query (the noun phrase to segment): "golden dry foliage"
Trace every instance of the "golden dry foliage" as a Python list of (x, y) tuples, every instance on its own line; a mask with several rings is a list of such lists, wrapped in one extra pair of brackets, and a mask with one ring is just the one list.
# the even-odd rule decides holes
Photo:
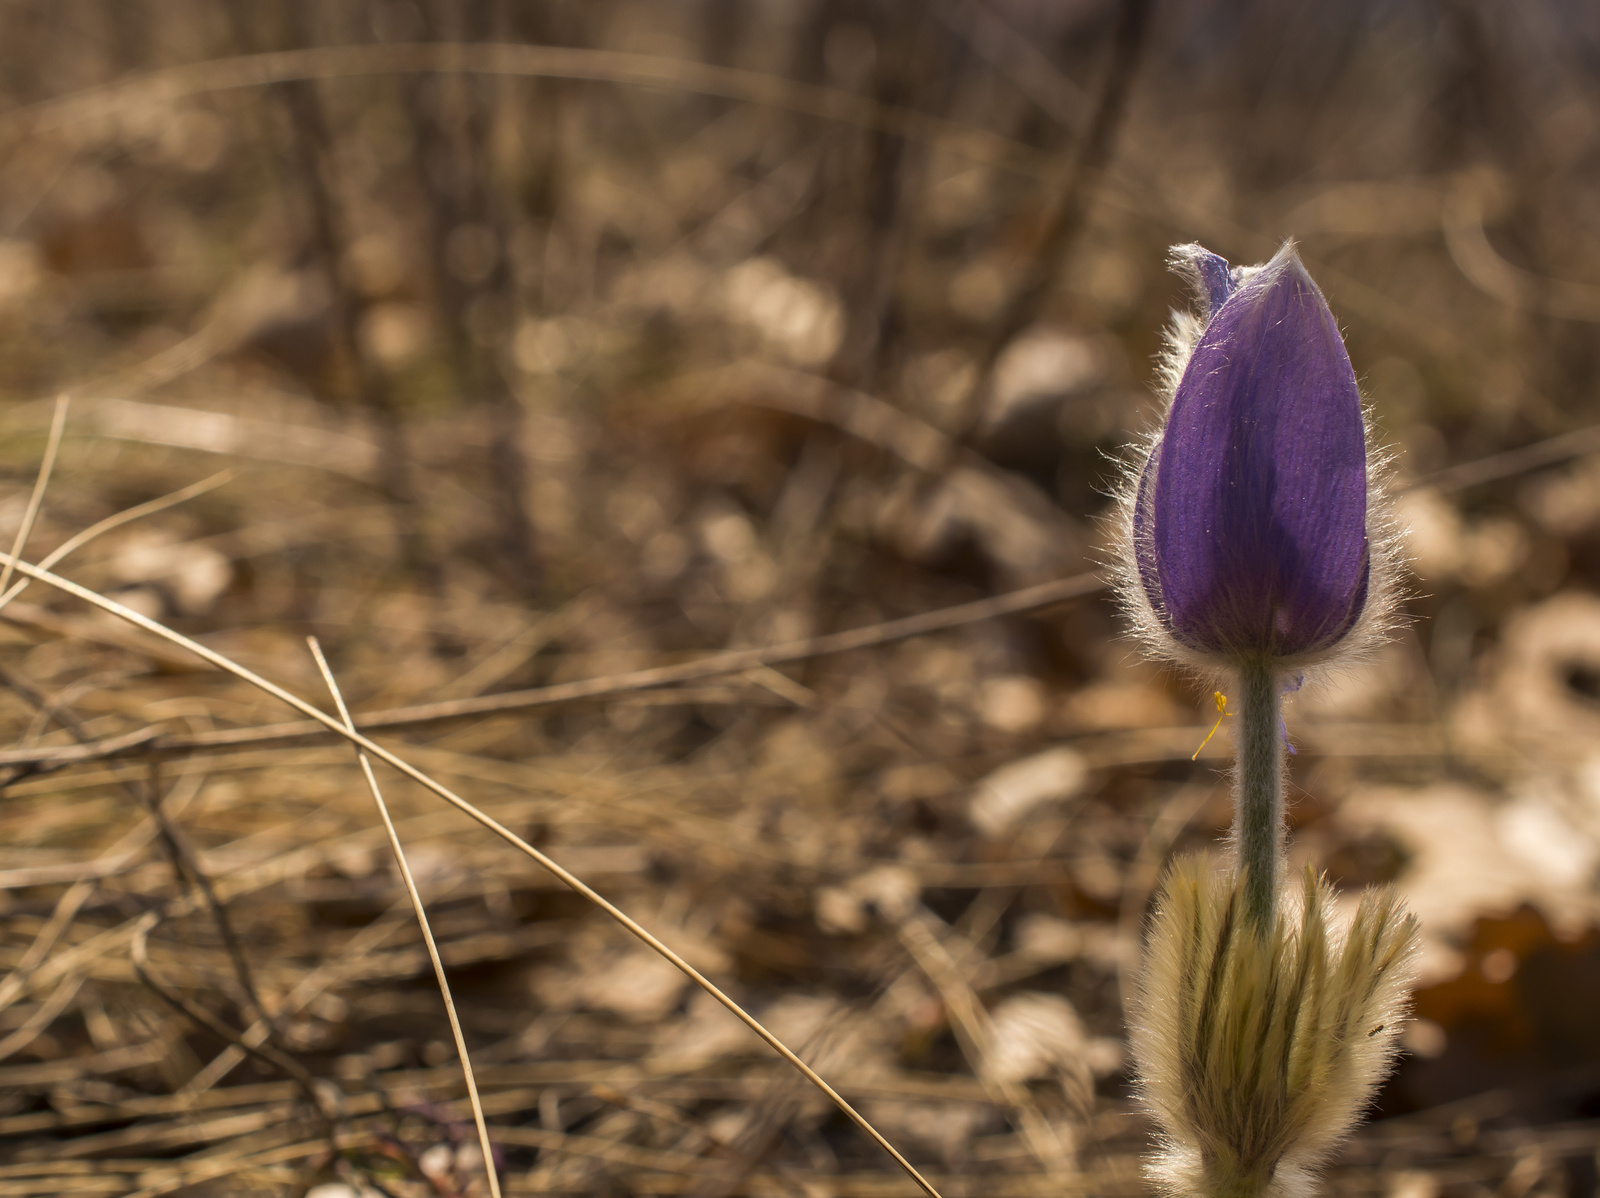
[[(1193, 762), (1215, 706), (1133, 655), (1097, 578), (1113, 454), (1154, 419), (1159, 330), (1182, 291), (1161, 256), (1189, 239), (1252, 262), (1292, 235), (1341, 320), (1397, 473), (1414, 566), (1409, 628), (1370, 661), (1288, 702), (1296, 850), (1349, 891), (1392, 880), (1424, 927), (1416, 1015), (1379, 1114), (1329, 1162), (1329, 1192), (1356, 1198), (1591, 1192), (1600, 1082), (1559, 1072), (1600, 1058), (1592, 1001), (1600, 958), (1600, 532), (1600, 121), (1594, 101), (1600, 7), (1561, 0), (1256, 0), (938, 0), (10, 0), (0, 56), (0, 547), (150, 616), (329, 711), (306, 635), (316, 635), (357, 726), (636, 917), (812, 1064), (949, 1198), (1140, 1194), (1150, 1122), (1131, 1104), (1122, 1006), (1165, 863), (1226, 831), (1230, 719)], [(480, 1148), (432, 964), (354, 752), (315, 721), (179, 648), (36, 582), (0, 610), (0, 1194), (435, 1198), (486, 1194)], [(383, 765), (377, 773), (448, 976), (507, 1194), (910, 1195), (898, 1166), (721, 1006), (523, 855)], [(50, 477), (41, 481), (59, 394), (70, 396)]]

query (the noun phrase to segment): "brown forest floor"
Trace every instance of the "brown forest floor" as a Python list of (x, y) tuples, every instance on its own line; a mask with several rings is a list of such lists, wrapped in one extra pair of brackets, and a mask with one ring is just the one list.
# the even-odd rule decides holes
[[(1557, 6), (1525, 27), (1491, 5), (1300, 7), (970, 4), (283, 4), (20, 2), (0, 57), (0, 542), (22, 527), (61, 392), (67, 424), (26, 559), (124, 512), (59, 570), (327, 709), (306, 636), (319, 637), (350, 706), (384, 744), (581, 877), (673, 946), (815, 1066), (950, 1197), (1143, 1193), (1138, 1161), (1152, 1131), (1132, 1101), (1122, 1018), (1148, 900), (1166, 859), (1226, 834), (1228, 725), (1191, 761), (1212, 720), (1208, 694), (1139, 660), (1098, 578), (1116, 456), (1155, 416), (1151, 359), (1178, 286), (1161, 271), (1165, 245), (1193, 239), (1250, 262), (1292, 233), (1340, 317), (1396, 471), (1397, 515), (1411, 530), (1408, 624), (1379, 655), (1291, 701), (1294, 851), (1348, 891), (1393, 880), (1425, 922), (1419, 1014), (1398, 1073), (1329, 1176), (1336, 1194), (1592, 1194), (1600, 1135), (1600, 754), (1600, 488), (1594, 406), (1600, 246), (1588, 217), (1600, 139), (1587, 19)], [(423, 945), (352, 749), (276, 700), (146, 632), (37, 583), (0, 611), (0, 1194), (486, 1194), (456, 1052)], [(555, 878), (411, 781), (379, 772), (442, 949), (510, 1193), (897, 1196), (916, 1192), (891, 1161), (708, 996)]]

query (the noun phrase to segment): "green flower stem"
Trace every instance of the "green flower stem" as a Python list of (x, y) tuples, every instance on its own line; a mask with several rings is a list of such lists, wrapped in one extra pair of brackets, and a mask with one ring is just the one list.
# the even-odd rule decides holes
[(1278, 674), (1265, 660), (1241, 666), (1242, 705), (1239, 714), (1234, 826), (1233, 831), (1239, 863), (1245, 874), (1245, 911), (1256, 931), (1264, 936), (1272, 929), (1283, 851), (1283, 787), (1284, 757), (1280, 725), (1280, 692)]

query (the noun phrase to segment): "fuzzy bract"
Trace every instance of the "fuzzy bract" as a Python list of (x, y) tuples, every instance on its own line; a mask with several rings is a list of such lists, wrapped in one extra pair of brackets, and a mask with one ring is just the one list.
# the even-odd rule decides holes
[(1315, 1171), (1359, 1117), (1391, 1062), (1406, 1009), (1418, 928), (1391, 891), (1368, 891), (1348, 926), (1336, 929), (1329, 919), (1334, 897), (1326, 884), (1307, 872), (1298, 910), (1281, 913), (1263, 935), (1246, 924), (1241, 872), (1193, 857), (1174, 866), (1159, 897), (1132, 1019), (1133, 1048), (1140, 1066), (1142, 1097), (1164, 1132), (1164, 1147), (1150, 1165), (1151, 1176), (1170, 1194), (1206, 1198), (1299, 1198), (1310, 1193)]
[(1371, 598), (1373, 562), (1366, 434), (1358, 384), (1336, 323), (1320, 291), (1290, 245), (1262, 267), (1239, 269), (1197, 246), (1180, 249), (1175, 258), (1194, 280), (1208, 318), (1180, 371), (1165, 424), (1138, 477), (1128, 533), (1133, 569), (1152, 618), (1179, 647), (1173, 654), (1225, 664), (1247, 659), (1313, 661), (1344, 640), (1361, 620)]

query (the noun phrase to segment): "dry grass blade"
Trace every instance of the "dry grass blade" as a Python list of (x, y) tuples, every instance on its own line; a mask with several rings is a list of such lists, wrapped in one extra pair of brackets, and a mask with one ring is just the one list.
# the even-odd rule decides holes
[(317, 707), (211, 649), (119, 603), (49, 571), (6, 556), (22, 574), (71, 595), (181, 647), (285, 703), (338, 734), (432, 792), (532, 859), (671, 963), (728, 1010), (804, 1076), (892, 1158), (930, 1198), (941, 1198), (937, 1190), (882, 1134), (839, 1093), (776, 1036), (675, 951), (575, 875), (478, 808), (413, 765)]
[(1468, 186), (1457, 186), (1446, 198), (1441, 214), (1442, 232), (1452, 259), (1464, 277), (1486, 294), (1516, 310), (1540, 311), (1561, 319), (1593, 323), (1600, 320), (1600, 287), (1577, 281), (1541, 276), (1516, 266), (1501, 255), (1490, 242), (1484, 224), (1484, 204)]
[(1045, 1118), (1031, 1095), (1021, 1084), (996, 1077), (989, 1064), (996, 1047), (993, 1023), (948, 949), (930, 925), (934, 917), (925, 912), (914, 913), (898, 925), (901, 942), (940, 994), (954, 1031), (972, 1069), (998, 1106), (1014, 1111), (1030, 1152), (1049, 1175), (1067, 1182), (1076, 1170), (1070, 1147)]
[[(162, 511), (214, 490), (232, 480), (236, 472), (230, 468), (174, 492), (121, 511), (94, 524), (71, 537), (41, 561), (41, 567), (48, 569), (88, 543), (130, 522)], [(26, 590), (30, 582), (24, 579), (8, 590), (0, 582), (0, 610), (5, 607)], [(22, 550), (18, 547), (13, 552), (19, 556)], [(41, 469), (41, 479), (46, 477)]]
[[(77, 879), (61, 896), (50, 918), (13, 969), (0, 983), (0, 1010), (5, 1009), (28, 989), (30, 980), (95, 891), (96, 881), (103, 873), (91, 869), (89, 876)], [(105, 864), (107, 873), (121, 867), (138, 855), (156, 834), (156, 821), (146, 818), (104, 852), (95, 864)], [(34, 885), (35, 879), (24, 877), (20, 881)], [(6, 871), (13, 876), (27, 871)]]
[[(93, 881), (79, 881), (69, 888), (58, 901), (51, 916), (16, 966), (0, 984), (0, 1011), (22, 994), (28, 978), (50, 952), (95, 890)], [(140, 841), (131, 851), (136, 852), (145, 838), (141, 836)]]
[(68, 1006), (76, 996), (84, 981), (83, 975), (69, 975), (64, 977), (50, 997), (33, 1012), (21, 1027), (0, 1041), (0, 1060), (4, 1060), (32, 1043)]
[(1437, 471), (1413, 482), (1396, 488), (1399, 493), (1425, 487), (1441, 494), (1449, 494), (1491, 482), (1515, 476), (1591, 454), (1600, 449), (1600, 426), (1590, 425), (1486, 457), (1464, 461)]
[[(47, 444), (32, 493), (12, 545), (13, 560), (21, 556), (38, 515), (56, 460), (64, 430), (69, 403), (68, 395), (62, 394), (56, 400)], [(14, 571), (13, 562), (8, 562), (0, 572), (0, 596), (6, 591)]]
[[(500, 1196), (500, 1183), (477, 1085), (464, 1035), (440, 955), (426, 914), (425, 907), (385, 800), (367, 754), (358, 750), (357, 758), (370, 793), (383, 823), (392, 852), (420, 928), (446, 1010), (470, 1101), (491, 1194), (496, 1198)], [(316, 637), (307, 637), (307, 643), (347, 729), (353, 729), (350, 714), (334, 675)]]
[(384, 727), (464, 716), (477, 716), (558, 702), (601, 697), (747, 671), (756, 668), (876, 646), (1006, 615), (1029, 611), (1095, 593), (1106, 586), (1098, 574), (1089, 573), (1051, 581), (998, 596), (882, 623), (794, 642), (723, 652), (688, 662), (522, 691), (424, 705), (368, 716), (357, 721), (360, 727)]

